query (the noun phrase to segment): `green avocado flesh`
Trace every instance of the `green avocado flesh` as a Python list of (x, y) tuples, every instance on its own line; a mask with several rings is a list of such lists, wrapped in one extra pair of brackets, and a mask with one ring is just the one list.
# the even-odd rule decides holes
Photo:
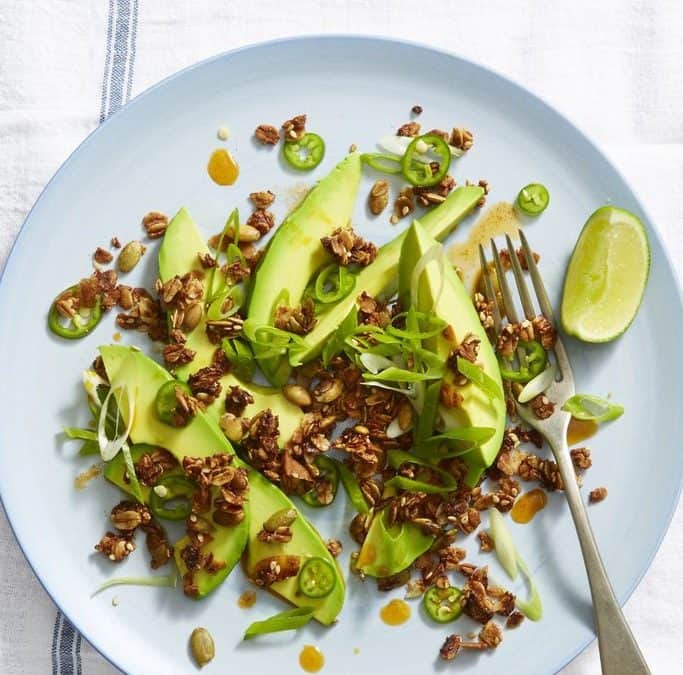
[(251, 521), (247, 551), (244, 564), (248, 576), (252, 578), (255, 565), (261, 560), (277, 555), (291, 555), (300, 557), (300, 567), (311, 557), (319, 557), (328, 561), (334, 570), (336, 582), (330, 594), (323, 598), (308, 598), (299, 592), (298, 578), (294, 577), (273, 583), (269, 590), (299, 607), (315, 607), (313, 616), (322, 624), (328, 625), (333, 623), (343, 606), (345, 595), (345, 583), (337, 562), (329, 552), (319, 534), (300, 512), (291, 527), (293, 536), (291, 541), (286, 543), (265, 543), (258, 540), (257, 535), (266, 519), (276, 512), (285, 509), (295, 508), (289, 498), (259, 473), (252, 471), (250, 475), (251, 505)]
[[(196, 224), (186, 209), (182, 207), (171, 220), (164, 235), (158, 254), (159, 276), (164, 283), (175, 276), (182, 276), (191, 271), (199, 271), (206, 274), (199, 262), (199, 254), (206, 254), (210, 251)], [(175, 371), (177, 378), (185, 381), (192, 372), (210, 364), (217, 346), (210, 342), (205, 331), (205, 316), (203, 315), (198, 325), (187, 336), (186, 347), (196, 352), (194, 359), (189, 363), (178, 367)], [(205, 298), (209, 293), (209, 289), (205, 284)]]
[[(389, 297), (397, 291), (397, 272), (402, 245), (407, 233), (404, 232), (390, 242), (380, 248), (374, 262), (361, 270), (358, 274), (354, 291), (319, 317), (313, 330), (304, 337), (309, 348), (300, 352), (301, 361), (307, 362), (318, 356), (325, 343), (354, 307), (358, 296), (363, 291), (373, 296)], [(482, 188), (474, 186), (464, 186), (454, 190), (444, 202), (424, 215), (422, 219), (423, 226), (429, 235), (440, 240), (446, 237), (462, 219), (470, 213), (484, 193)]]
[(375, 577), (384, 577), (396, 574), (407, 568), (418, 557), (429, 549), (434, 541), (434, 537), (423, 533), (418, 526), (408, 523), (387, 527), (385, 521), (385, 512), (381, 511), (374, 516), (358, 557), (357, 566), (367, 575)]
[[(315, 606), (314, 617), (323, 624), (333, 623), (344, 603), (344, 581), (333, 558), (317, 532), (300, 513), (292, 527), (294, 535), (292, 541), (284, 544), (268, 544), (258, 541), (257, 535), (266, 519), (278, 510), (296, 508), (284, 494), (256, 471), (250, 469), (249, 478), (250, 487), (245, 520), (237, 526), (216, 528), (213, 539), (204, 550), (213, 552), (217, 560), (226, 560), (227, 566), (214, 575), (201, 571), (196, 576), (200, 597), (204, 597), (220, 585), (240, 558), (246, 546), (248, 573), (260, 559), (280, 554), (300, 556), (303, 563), (307, 557), (318, 556), (326, 559), (336, 570), (337, 580), (335, 588), (329, 596), (314, 600), (298, 595), (298, 583), (296, 578), (273, 584), (272, 590), (284, 599), (297, 606)], [(220, 429), (212, 414), (199, 412), (187, 427), (179, 428), (168, 426), (157, 419), (154, 407), (155, 396), (160, 386), (173, 378), (166, 370), (141, 352), (126, 346), (113, 345), (99, 347), (112, 387), (126, 386), (134, 394), (135, 410), (130, 436), (133, 441), (167, 449), (180, 461), (186, 455), (198, 457), (208, 456), (220, 452), (233, 453), (232, 447)], [(124, 466), (120, 455), (109, 463), (105, 471), (106, 477), (123, 490), (129, 492), (131, 487), (123, 480)], [(176, 560), (181, 576), (187, 570), (178, 555), (188, 540), (184, 538), (175, 543)], [(247, 466), (236, 457), (234, 463), (239, 466)], [(259, 399), (253, 406), (261, 405), (263, 399)], [(143, 487), (144, 495), (150, 491)]]
[[(248, 309), (248, 319), (255, 326), (273, 325), (273, 314), (277, 300), (284, 297), (283, 303), (292, 306), (298, 305), (311, 278), (330, 259), (319, 239), (329, 235), (336, 229), (348, 225), (354, 209), (361, 176), (361, 165), (359, 153), (352, 153), (336, 166), (331, 173), (321, 180), (279, 227), (272, 239), (254, 277)], [(262, 370), (272, 384), (279, 386), (286, 382), (291, 369), (286, 357), (258, 360)]]
[[(417, 310), (432, 313), (444, 320), (453, 328), (457, 346), (469, 333), (480, 339), (477, 362), (502, 390), (501, 374), (495, 354), (466, 289), (455, 271), (448, 262), (440, 268), (439, 263), (435, 260), (427, 264), (419, 279), (417, 287)], [(448, 428), (477, 426), (495, 428), (495, 434), (479, 447), (461, 457), (470, 466), (467, 481), (470, 486), (475, 485), (484, 469), (492, 464), (500, 448), (505, 426), (506, 413), (504, 399), (491, 399), (476, 385), (470, 383), (458, 389), (463, 401), (459, 408), (447, 410)], [(416, 220), (408, 231), (403, 245), (399, 275), (399, 297), (403, 298), (403, 302), (410, 302), (413, 269), (419, 260), (434, 246), (442, 247)], [(424, 346), (436, 353), (445, 361), (453, 347), (440, 333)], [(449, 371), (444, 379), (448, 382), (453, 382), (454, 374)]]
[[(422, 257), (435, 246), (442, 246), (415, 220), (405, 235), (401, 249), (399, 265), (399, 297), (404, 308), (411, 307), (413, 294), (417, 296), (416, 310), (442, 318), (451, 325), (458, 343), (470, 333), (481, 339), (477, 361), (488, 375), (502, 388), (500, 373), (495, 355), (465, 287), (451, 266), (446, 262), (441, 269), (437, 259), (427, 264), (417, 283), (417, 289), (413, 289), (413, 271)], [(383, 511), (374, 516), (359, 556), (358, 565), (365, 574), (378, 577), (393, 575), (405, 569), (420, 555), (429, 549), (435, 538), (426, 535), (416, 526), (407, 524), (386, 528)], [(462, 457), (469, 467), (467, 482), (471, 487), (476, 484), (485, 468), (493, 462), (501, 445), (505, 424), (505, 406), (502, 399), (490, 399), (477, 387), (470, 383), (458, 389), (464, 400), (457, 411), (449, 411), (448, 428), (472, 426), (490, 427), (496, 430), (491, 439)], [(447, 358), (453, 346), (440, 334), (424, 346), (439, 355), (444, 362)], [(443, 379), (452, 382), (454, 375), (450, 373)]]
[[(198, 255), (210, 252), (199, 229), (187, 210), (183, 207), (170, 222), (163, 239), (158, 256), (160, 277), (164, 282), (177, 275), (181, 276), (190, 271), (202, 269), (198, 261)], [(217, 422), (224, 410), (225, 397), (231, 386), (238, 386), (248, 391), (255, 401), (246, 408), (244, 415), (248, 417), (261, 410), (269, 408), (279, 418), (280, 438), (281, 445), (286, 443), (299, 424), (303, 415), (302, 410), (287, 400), (282, 394), (280, 390), (243, 382), (230, 373), (221, 378), (222, 391), (220, 395), (206, 410), (206, 414)], [(176, 376), (182, 380), (187, 380), (190, 374), (211, 363), (217, 346), (209, 341), (206, 335), (204, 317), (199, 324), (187, 337), (186, 346), (196, 352), (194, 359), (188, 364), (177, 369)]]
[[(177, 428), (165, 424), (157, 419), (154, 403), (159, 386), (173, 379), (167, 371), (141, 352), (128, 347), (111, 345), (99, 347), (112, 387), (127, 386), (135, 401), (134, 418), (130, 434), (132, 441), (166, 449), (181, 462), (184, 456), (204, 457), (221, 452), (234, 454), (232, 447), (214, 420), (200, 411), (187, 427)], [(226, 566), (215, 574), (210, 574), (202, 570), (195, 574), (199, 598), (205, 597), (219, 586), (238, 562), (247, 543), (249, 532), (249, 501), (245, 506), (245, 518), (240, 524), (230, 527), (215, 527), (214, 538), (203, 550), (214, 554), (215, 558), (226, 562)], [(120, 454), (107, 466), (106, 477), (126, 491), (130, 489), (123, 479), (123, 463)], [(180, 552), (190, 540), (185, 537), (174, 544), (176, 562), (181, 576), (188, 570), (180, 557)], [(121, 410), (124, 421), (127, 412), (124, 405)]]

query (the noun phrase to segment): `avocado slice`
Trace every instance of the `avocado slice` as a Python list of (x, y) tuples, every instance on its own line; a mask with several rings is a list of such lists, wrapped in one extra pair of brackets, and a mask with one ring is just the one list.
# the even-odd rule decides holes
[(415, 560), (429, 549), (434, 541), (434, 537), (423, 533), (419, 527), (411, 523), (404, 523), (387, 527), (385, 520), (385, 510), (374, 515), (369, 529), (359, 554), (357, 565), (366, 575), (377, 577), (384, 577), (396, 574), (404, 570)]
[[(163, 283), (177, 275), (181, 276), (192, 271), (205, 273), (199, 261), (199, 255), (211, 253), (200, 231), (186, 208), (181, 208), (169, 223), (163, 238), (158, 255), (159, 276)], [(187, 336), (186, 346), (197, 353), (190, 363), (177, 367), (175, 372), (177, 379), (186, 380), (191, 373), (211, 363), (216, 347), (207, 337), (205, 329), (205, 317), (203, 316), (198, 325)], [(209, 294), (209, 289), (205, 283), (205, 299)]]
[(269, 409), (278, 417), (280, 434), (279, 441), (280, 446), (285, 445), (299, 425), (304, 414), (303, 410), (285, 398), (280, 389), (249, 383), (244, 383), (229, 372), (220, 379), (222, 390), (220, 396), (206, 408), (205, 414), (217, 423), (225, 410), (224, 404), (229, 387), (236, 385), (247, 391), (252, 395), (254, 402), (247, 405), (243, 414), (244, 418), (249, 418), (260, 411)]
[[(311, 606), (315, 607), (314, 618), (326, 625), (333, 622), (343, 606), (345, 591), (345, 584), (335, 560), (328, 551), (319, 534), (298, 510), (287, 496), (255, 470), (249, 470), (250, 489), (245, 518), (238, 526), (215, 529), (213, 541), (207, 545), (206, 550), (213, 552), (217, 559), (226, 561), (227, 565), (214, 576), (201, 571), (196, 577), (199, 588), (199, 597), (203, 597), (219, 586), (240, 558), (246, 546), (247, 573), (252, 572), (256, 564), (262, 559), (281, 554), (299, 556), (303, 563), (307, 557), (317, 556), (325, 559), (335, 568), (337, 581), (331, 595), (315, 600), (299, 595), (297, 578), (293, 578), (273, 584), (272, 588), (279, 596), (297, 606)], [(199, 412), (189, 425), (183, 428), (175, 428), (158, 421), (154, 410), (154, 402), (159, 386), (173, 378), (166, 370), (137, 349), (119, 345), (101, 346), (100, 350), (112, 387), (125, 385), (135, 392), (135, 414), (130, 435), (134, 442), (167, 448), (180, 462), (185, 455), (201, 457), (223, 452), (234, 454), (232, 447), (220, 429), (212, 414)], [(265, 543), (258, 540), (257, 535), (266, 519), (280, 509), (297, 509), (298, 516), (292, 526), (293, 536), (292, 541), (282, 544)], [(110, 462), (104, 474), (124, 491), (130, 491), (130, 487), (123, 479), (124, 465), (120, 456)], [(177, 565), (182, 575), (187, 570), (178, 555), (188, 540), (183, 538), (175, 544)], [(234, 463), (238, 466), (248, 466), (235, 456)]]
[[(345, 297), (318, 318), (317, 324), (305, 338), (308, 348), (297, 352), (297, 356), (305, 363), (318, 356), (326, 342), (355, 306), (356, 299), (363, 290), (374, 296), (390, 297), (397, 291), (397, 270), (402, 246), (407, 232), (403, 232), (391, 241), (379, 249), (377, 257), (372, 264), (364, 268), (358, 273), (354, 292)], [(455, 189), (442, 204), (425, 214), (422, 219), (422, 225), (429, 235), (440, 240), (446, 237), (463, 218), (469, 214), (484, 194), (483, 189), (477, 186), (464, 186)]]
[[(197, 254), (211, 253), (197, 225), (185, 208), (181, 208), (171, 220), (163, 238), (158, 255), (159, 273), (162, 281), (166, 281), (176, 275), (183, 275), (190, 271), (202, 271)], [(244, 414), (249, 417), (256, 412), (268, 408), (278, 417), (280, 428), (280, 441), (284, 444), (289, 440), (303, 417), (303, 411), (284, 397), (280, 390), (241, 381), (230, 372), (221, 378), (222, 394), (204, 412), (217, 423), (224, 410), (225, 396), (231, 386), (239, 386), (249, 392), (254, 398), (254, 403), (248, 406)], [(217, 347), (206, 337), (204, 316), (196, 328), (187, 335), (186, 346), (196, 352), (194, 359), (190, 363), (176, 369), (177, 378), (186, 381), (190, 374), (211, 363)]]
[[(320, 242), (320, 238), (330, 234), (336, 229), (348, 224), (353, 213), (361, 176), (360, 154), (351, 153), (311, 190), (299, 206), (291, 212), (277, 230), (257, 270), (253, 281), (248, 311), (248, 320), (256, 326), (272, 326), (275, 301), (284, 294), (284, 302), (291, 306), (299, 305), (310, 279), (330, 259)], [(273, 385), (280, 386), (287, 381), (291, 368), (285, 356), (259, 359), (260, 368)]]
[[(458, 344), (470, 333), (480, 340), (477, 362), (502, 390), (502, 382), (497, 359), (467, 290), (451, 265), (445, 263), (440, 270), (437, 260), (428, 263), (418, 282), (417, 293), (417, 309), (424, 312), (431, 312), (448, 322), (455, 334), (455, 339)], [(495, 428), (495, 434), (479, 447), (461, 457), (470, 466), (466, 481), (471, 487), (476, 484), (485, 468), (491, 465), (500, 449), (505, 426), (506, 412), (504, 400), (490, 398), (473, 383), (458, 389), (464, 400), (458, 409), (443, 410), (449, 428), (474, 426)], [(413, 269), (419, 260), (433, 247), (443, 248), (418, 221), (414, 221), (407, 233), (403, 243), (399, 268), (399, 295), (406, 307), (410, 301)], [(453, 346), (440, 333), (424, 346), (437, 353), (445, 362)], [(443, 380), (453, 382), (454, 374), (449, 371)]]
[[(165, 424), (157, 419), (154, 406), (156, 394), (161, 385), (173, 378), (166, 370), (141, 352), (125, 346), (113, 345), (99, 347), (112, 388), (124, 385), (135, 395), (135, 410), (130, 435), (134, 442), (165, 448), (181, 462), (185, 455), (201, 457), (223, 452), (234, 455), (233, 448), (214, 420), (200, 411), (187, 427), (177, 428)], [(213, 575), (202, 570), (195, 576), (198, 587), (198, 598), (205, 597), (222, 583), (239, 560), (246, 545), (249, 533), (249, 502), (245, 506), (245, 520), (233, 527), (218, 527), (213, 534), (214, 538), (206, 547), (206, 552), (213, 552), (216, 559), (226, 561), (226, 566)], [(122, 459), (116, 458), (107, 469), (107, 477), (124, 490), (130, 489), (123, 480)], [(175, 560), (181, 575), (188, 571), (180, 556), (180, 552), (189, 541), (186, 536), (175, 543)], [(121, 412), (125, 419), (126, 411), (123, 405)]]
[(299, 592), (297, 576), (273, 583), (269, 590), (299, 607), (314, 607), (314, 618), (324, 625), (332, 624), (343, 607), (345, 595), (345, 582), (336, 559), (330, 554), (319, 534), (300, 512), (291, 527), (293, 536), (291, 541), (286, 543), (264, 543), (257, 538), (258, 533), (262, 528), (264, 521), (277, 511), (294, 508), (291, 500), (275, 486), (259, 473), (252, 471), (250, 475), (250, 488), (252, 495), (250, 533), (244, 564), (246, 575), (253, 579), (254, 568), (259, 561), (278, 555), (299, 556), (301, 567), (310, 557), (321, 557), (331, 564), (334, 571), (336, 582), (330, 594), (323, 598), (308, 598)]

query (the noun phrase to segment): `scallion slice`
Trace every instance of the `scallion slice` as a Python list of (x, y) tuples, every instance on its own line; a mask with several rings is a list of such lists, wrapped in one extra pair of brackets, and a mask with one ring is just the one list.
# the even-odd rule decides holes
[(504, 570), (512, 580), (516, 579), (518, 575), (517, 556), (515, 547), (510, 533), (504, 521), (503, 517), (496, 508), (490, 508), (489, 514), (490, 535), (494, 542), (496, 555)]
[(490, 534), (494, 542), (496, 555), (504, 569), (513, 580), (517, 578), (517, 569), (522, 572), (530, 591), (530, 597), (528, 601), (524, 601), (517, 597), (516, 606), (526, 617), (533, 621), (539, 621), (542, 617), (542, 603), (540, 595), (532, 575), (516, 548), (502, 515), (495, 509), (491, 509), (489, 513), (490, 523)]
[(241, 379), (248, 382), (252, 380), (255, 370), (255, 359), (252, 351), (249, 345), (239, 338), (225, 339), (221, 343), (221, 347), (226, 357), (231, 364), (233, 370), (236, 376)]
[(523, 614), (532, 621), (537, 621), (541, 620), (543, 612), (541, 597), (532, 575), (524, 562), (518, 552), (516, 552), (517, 560), (517, 564), (520, 570), (525, 577), (530, 593), (530, 597), (528, 601), (524, 601), (517, 598), (516, 605)]
[(527, 403), (550, 387), (554, 380), (556, 371), (555, 365), (551, 364), (526, 384), (518, 396), (519, 403)]
[(64, 434), (70, 439), (73, 439), (89, 441), (96, 441), (98, 437), (97, 432), (92, 429), (83, 428), (75, 427), (64, 427), (63, 430)]
[(310, 607), (301, 607), (278, 613), (264, 620), (254, 622), (246, 629), (243, 639), (248, 640), (262, 635), (289, 630), (296, 630), (307, 624), (313, 616), (314, 608)]
[[(103, 402), (98, 421), (97, 435), (100, 448), (101, 457), (105, 461), (110, 461), (122, 448), (125, 445), (131, 430), (134, 416), (134, 398), (125, 385), (117, 388), (111, 388), (108, 393)], [(116, 435), (111, 439), (107, 437), (106, 429), (107, 415), (109, 408), (111, 398), (116, 392), (120, 395), (120, 399), (113, 399), (116, 406)], [(120, 415), (120, 405), (125, 396), (128, 404), (127, 427), (121, 432), (118, 431), (118, 422)]]
[(584, 420), (591, 420), (599, 423), (614, 420), (618, 418), (623, 414), (624, 410), (623, 406), (614, 404), (609, 401), (593, 395), (583, 394), (576, 394), (566, 401), (562, 409), (563, 410), (570, 413), (574, 418)]
[(358, 482), (355, 476), (347, 466), (341, 462), (337, 462), (337, 466), (340, 478), (351, 503), (358, 512), (362, 514), (369, 514), (369, 507), (363, 495)]
[(177, 583), (177, 575), (172, 574), (170, 575), (163, 575), (144, 577), (121, 577), (108, 580), (102, 584), (91, 594), (91, 598), (108, 588), (119, 585), (128, 585), (158, 587), (175, 587)]
[(503, 394), (502, 390), (496, 382), (480, 367), (461, 357), (457, 357), (457, 367), (460, 373), (481, 389), (489, 398), (496, 399), (503, 399)]
[(391, 366), (378, 373), (364, 373), (363, 376), (366, 379), (373, 379), (382, 382), (388, 381), (391, 382), (410, 383), (440, 379), (443, 377), (443, 371), (432, 369), (425, 372), (417, 372), (393, 366)]

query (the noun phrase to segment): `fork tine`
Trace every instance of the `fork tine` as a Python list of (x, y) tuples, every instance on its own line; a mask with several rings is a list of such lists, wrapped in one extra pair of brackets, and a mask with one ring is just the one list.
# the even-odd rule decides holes
[(535, 316), (534, 307), (530, 297), (524, 277), (522, 269), (510, 236), (506, 234), (507, 249), (510, 257), (513, 273), (525, 315), (527, 319), (532, 320)]
[(511, 296), (510, 291), (500, 258), (499, 253), (494, 240), (491, 238), (491, 245), (498, 282), (501, 291), (505, 313), (509, 321), (515, 324), (519, 322), (517, 312)]
[(480, 265), (484, 281), (484, 286), (487, 300), (492, 303), (492, 310), (494, 325), (494, 334), (497, 336), (500, 330), (501, 318), (497, 299), (494, 292), (491, 279), (489, 266), (487, 262), (483, 246), (479, 244)]
[(526, 257), (527, 265), (541, 310), (542, 313), (552, 324), (556, 329), (556, 323), (550, 301), (534, 258), (533, 253), (523, 232), (519, 229), (519, 237)]
[[(557, 326), (551, 304), (531, 249), (524, 233), (519, 229), (519, 237), (526, 257), (527, 265), (537, 297), (542, 314), (549, 320), (553, 327), (557, 332)], [(559, 368), (561, 377), (564, 377), (567, 373), (571, 373), (571, 368), (568, 356), (565, 348), (559, 336), (559, 332), (553, 349)]]

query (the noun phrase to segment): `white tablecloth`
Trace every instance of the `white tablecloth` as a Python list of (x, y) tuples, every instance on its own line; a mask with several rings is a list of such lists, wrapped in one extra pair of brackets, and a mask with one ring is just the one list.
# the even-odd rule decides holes
[[(565, 113), (603, 146), (644, 198), (670, 252), (680, 277), (683, 272), (683, 203), (679, 191), (683, 185), (683, 40), (683, 4), (678, 0), (575, 0), (571, 2), (496, 0), (466, 3), (440, 0), (351, 0), (231, 1), (191, 0), (2, 0), (0, 10), (0, 267), (30, 206), (59, 165), (89, 131), (128, 100), (162, 78), (198, 60), (235, 47), (262, 40), (307, 32), (376, 33), (429, 43), (455, 52), (494, 68), (529, 87)], [(0, 673), (14, 675), (47, 673), (101, 675), (118, 672), (87, 645), (57, 611), (26, 565), (5, 519), (0, 512)], [(648, 574), (627, 604), (626, 613), (654, 674), (683, 673), (683, 626), (681, 564), (683, 557), (683, 509), (679, 508), (668, 534)], [(597, 649), (595, 644), (563, 671), (575, 675), (600, 673)]]

